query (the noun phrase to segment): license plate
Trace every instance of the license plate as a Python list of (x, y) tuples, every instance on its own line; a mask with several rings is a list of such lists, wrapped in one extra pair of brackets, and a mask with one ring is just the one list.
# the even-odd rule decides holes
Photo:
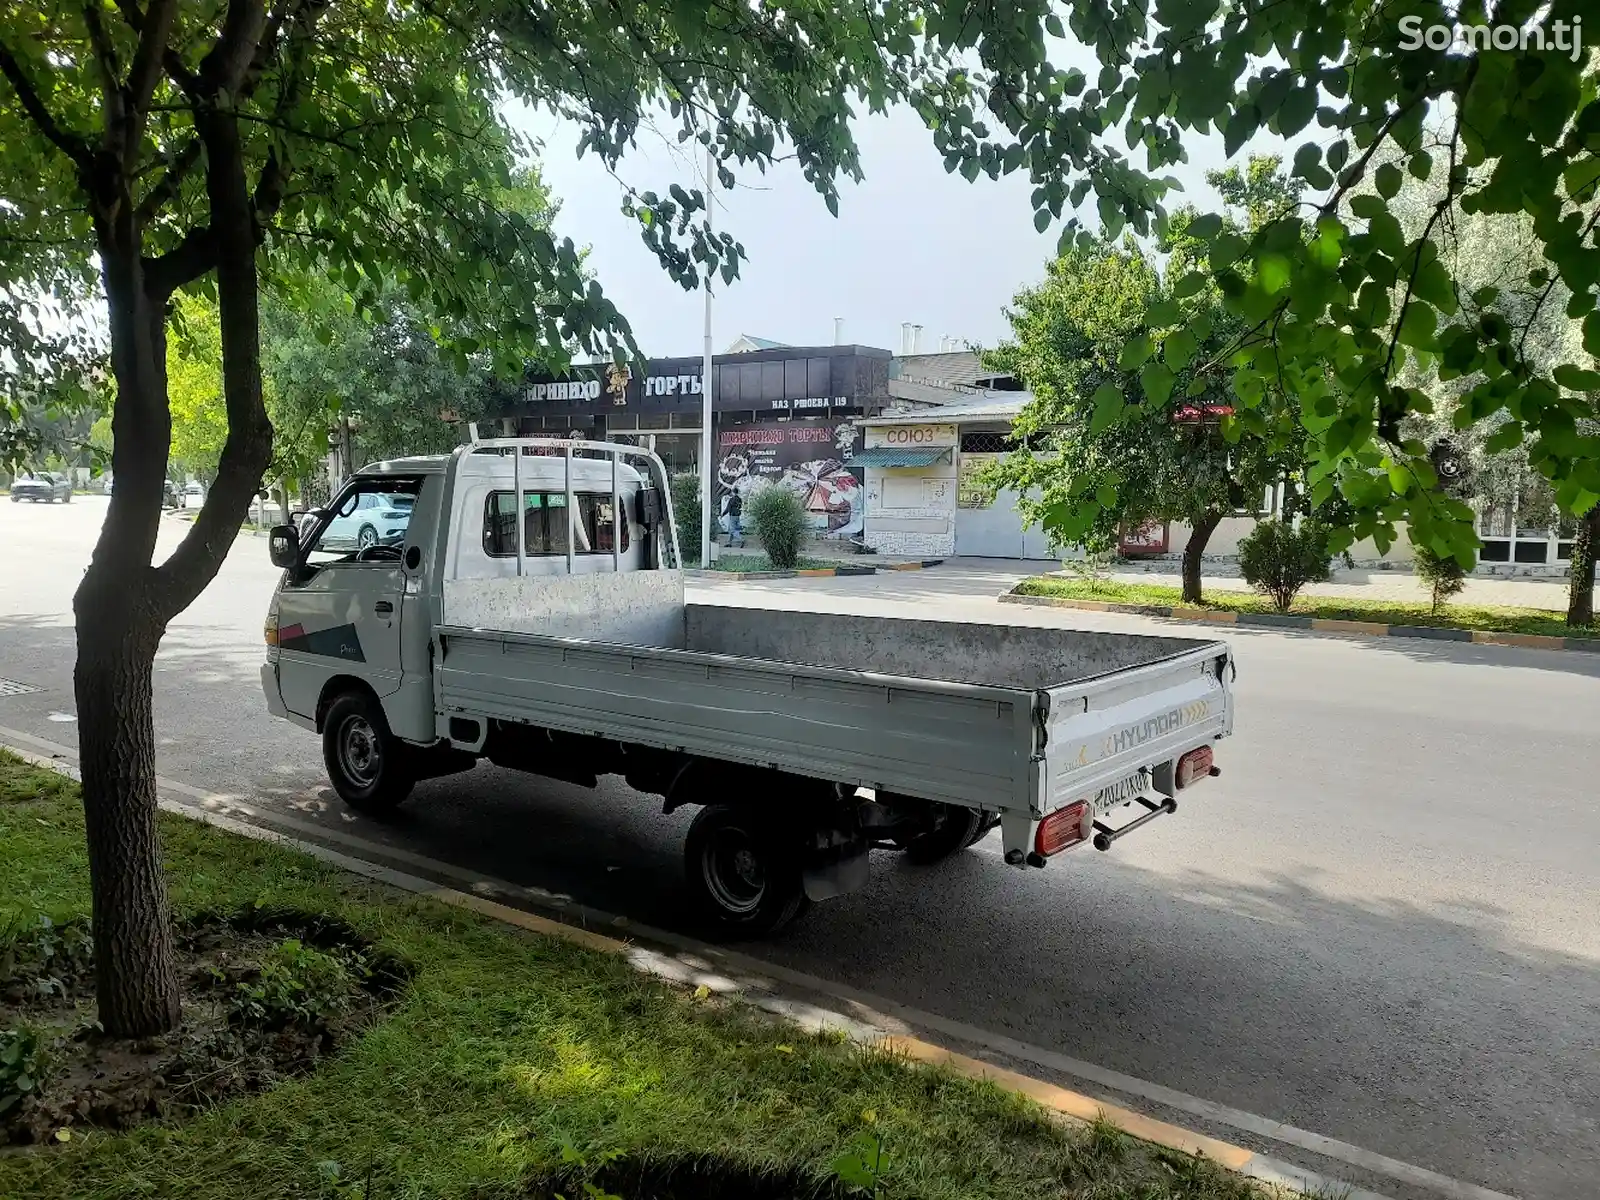
[(1099, 812), (1130, 801), (1145, 790), (1147, 786), (1147, 772), (1141, 770), (1101, 790), (1095, 797), (1095, 807)]

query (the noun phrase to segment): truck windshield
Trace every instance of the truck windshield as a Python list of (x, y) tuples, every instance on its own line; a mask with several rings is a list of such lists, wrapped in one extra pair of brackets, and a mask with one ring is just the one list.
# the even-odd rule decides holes
[(314, 533), (305, 553), (306, 563), (316, 565), (339, 561), (389, 562), (399, 558), (411, 517), (419, 482), (415, 480), (373, 479), (359, 481), (354, 488), (341, 494), (322, 525)]

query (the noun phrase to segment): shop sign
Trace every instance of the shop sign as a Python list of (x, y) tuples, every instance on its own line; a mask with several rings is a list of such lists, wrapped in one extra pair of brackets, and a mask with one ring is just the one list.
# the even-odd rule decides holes
[(733, 426), (718, 431), (719, 522), (725, 526), (727, 497), (737, 490), (747, 505), (753, 493), (769, 486), (781, 486), (800, 498), (817, 536), (846, 539), (862, 532), (864, 507), (862, 488), (846, 462), (859, 438), (853, 422), (793, 422)]
[(955, 425), (931, 425), (905, 425), (868, 427), (866, 434), (866, 448), (955, 448), (959, 436)]
[(1124, 527), (1120, 533), (1118, 550), (1122, 555), (1130, 557), (1161, 555), (1168, 552), (1169, 528), (1168, 524), (1151, 521), (1136, 527)]

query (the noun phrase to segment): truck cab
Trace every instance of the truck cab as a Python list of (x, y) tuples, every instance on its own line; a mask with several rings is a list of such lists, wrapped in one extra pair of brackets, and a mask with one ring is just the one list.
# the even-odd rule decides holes
[[(603, 459), (548, 446), (542, 453), (513, 455), (473, 445), (452, 454), (381, 461), (358, 471), (323, 509), (310, 514), (303, 529), (286, 525), (271, 531), (271, 556), (285, 570), (266, 619), (267, 660), (261, 671), (270, 712), (321, 733), (328, 705), (341, 689), (363, 686), (381, 709), (391, 735), (422, 747), (438, 745), (432, 679), (432, 635), (445, 582), (630, 573), (676, 561), (676, 547), (662, 508), (664, 478), (652, 480), (614, 454)], [(375, 735), (359, 728), (353, 734), (364, 747)], [(456, 537), (440, 521), (447, 511), (456, 523)], [(522, 493), (522, 520), (519, 526), (514, 495)]]

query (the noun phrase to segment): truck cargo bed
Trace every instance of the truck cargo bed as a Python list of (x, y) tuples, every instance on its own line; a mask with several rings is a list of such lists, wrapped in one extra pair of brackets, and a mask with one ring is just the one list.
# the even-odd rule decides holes
[(1031, 690), (1047, 689), (1126, 669), (1145, 666), (1213, 643), (1201, 639), (1123, 634), (943, 620), (916, 620), (691, 604), (685, 606), (685, 648), (708, 653), (745, 656), (774, 662), (825, 667), (918, 679)]

